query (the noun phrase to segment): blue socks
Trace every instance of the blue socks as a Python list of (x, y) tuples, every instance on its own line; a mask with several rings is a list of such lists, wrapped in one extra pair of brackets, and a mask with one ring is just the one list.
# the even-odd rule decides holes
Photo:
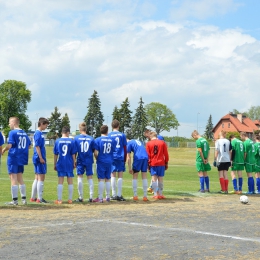
[(200, 189), (203, 190), (204, 190), (204, 180), (205, 178), (204, 177), (200, 177)]
[(243, 182), (243, 178), (241, 178), (243, 177), (239, 178), (239, 189), (237, 190), (242, 191)]
[[(206, 187), (206, 189), (209, 190), (209, 178), (207, 175), (205, 178), (204, 176)], [(260, 179), (259, 180), (260, 182)]]
[(235, 191), (239, 190), (237, 188), (237, 179), (236, 178), (232, 180), (234, 189)]

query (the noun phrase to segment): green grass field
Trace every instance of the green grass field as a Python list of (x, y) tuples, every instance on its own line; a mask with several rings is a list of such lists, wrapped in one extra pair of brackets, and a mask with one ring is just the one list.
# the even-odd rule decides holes
[[(206, 194), (200, 194), (197, 192), (199, 188), (199, 181), (195, 167), (195, 155), (196, 151), (195, 148), (169, 148), (169, 153), (170, 159), (169, 164), (169, 168), (166, 172), (164, 180), (164, 195), (169, 198), (176, 196), (201, 196), (199, 195), (206, 196)], [(52, 147), (46, 146), (47, 153), (48, 171), (46, 177), (44, 189), (44, 198), (49, 201), (57, 200), (57, 175), (53, 168), (53, 160)], [(2, 158), (1, 162), (0, 183), (0, 205), (2, 205), (6, 202), (11, 200), (10, 186), (10, 182), (7, 171), (6, 163), (7, 153)], [(31, 186), (34, 179), (34, 174), (32, 160), (31, 161), (32, 154), (32, 150), (30, 150), (29, 166), (25, 166), (24, 179), (26, 185), (27, 197), (29, 200), (31, 193)], [(132, 189), (132, 175), (128, 174), (128, 170), (124, 173), (123, 190), (123, 194), (125, 198), (129, 199), (133, 196)], [(218, 178), (218, 174), (216, 168), (212, 167), (211, 172), (209, 172), (210, 180), (210, 189), (212, 193), (217, 192), (220, 188)], [(74, 170), (75, 177), (74, 180), (74, 199), (78, 198), (77, 187), (77, 182), (76, 171)], [(85, 199), (89, 197), (88, 187), (86, 178), (85, 177), (84, 186), (84, 197)], [(142, 197), (142, 191), (141, 176), (139, 176), (138, 187), (138, 193), (139, 197)], [(68, 196), (67, 185), (65, 182), (63, 193), (63, 200), (66, 201)], [(98, 183), (96, 175), (93, 176), (95, 187), (95, 196), (97, 196), (97, 183)], [(213, 154), (211, 154), (211, 163), (212, 165)], [(148, 178), (148, 183), (150, 183), (150, 175)], [(230, 183), (229, 187), (232, 188)]]

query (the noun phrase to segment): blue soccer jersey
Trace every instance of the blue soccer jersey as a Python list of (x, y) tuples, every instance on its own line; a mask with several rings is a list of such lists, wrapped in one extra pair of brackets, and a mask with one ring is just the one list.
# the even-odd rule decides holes
[(2, 133), (0, 131), (0, 145), (1, 147), (4, 143), (4, 139)]
[(131, 153), (132, 151), (134, 154), (134, 160), (148, 159), (148, 155), (146, 150), (144, 146), (141, 141), (137, 140), (129, 140), (127, 144), (127, 153)]
[(67, 172), (72, 172), (74, 168), (74, 164), (72, 155), (77, 153), (76, 145), (75, 144), (74, 140), (65, 137), (64, 139), (63, 137), (56, 140), (53, 150), (54, 155), (58, 155), (58, 160), (56, 166), (57, 171), (60, 172), (64, 172), (69, 173)]
[(94, 145), (94, 141), (93, 137), (84, 134), (80, 134), (74, 138), (75, 144), (77, 148), (77, 163), (81, 163), (85, 165), (87, 164), (91, 164), (95, 161), (93, 159)]
[(31, 144), (31, 142), (27, 134), (21, 129), (14, 129), (9, 132), (8, 140), (8, 144), (11, 144), (12, 146), (10, 149), (8, 153), (7, 164), (10, 165), (28, 165), (29, 148)]
[(112, 164), (113, 160), (113, 153), (115, 149), (116, 145), (116, 144), (111, 137), (107, 136), (102, 136), (95, 139), (95, 150), (99, 151), (98, 152), (97, 161), (97, 163), (107, 163)]
[(113, 139), (116, 143), (116, 147), (114, 152), (113, 153), (113, 159), (116, 160), (122, 160), (122, 162), (125, 158), (125, 154), (124, 147), (128, 146), (127, 145), (127, 140), (125, 134), (118, 131), (112, 131), (108, 136)]
[(45, 141), (44, 136), (40, 130), (36, 130), (34, 136), (34, 146), (33, 163), (35, 164), (40, 162), (40, 159), (36, 149), (36, 146), (40, 148), (41, 153), (42, 157), (45, 161), (46, 163), (46, 156)]

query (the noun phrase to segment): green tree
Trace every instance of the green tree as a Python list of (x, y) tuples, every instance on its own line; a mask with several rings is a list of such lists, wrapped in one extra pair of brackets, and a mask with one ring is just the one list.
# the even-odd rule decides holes
[(236, 136), (234, 137), (240, 140), (241, 138), (240, 137), (240, 133), (236, 131), (230, 131), (226, 133), (226, 138), (229, 139), (230, 139), (230, 136), (232, 135)]
[(70, 121), (67, 113), (64, 113), (66, 114), (62, 117), (61, 122), (61, 130), (64, 126), (68, 126), (70, 129)]
[(62, 129), (61, 124), (62, 120), (61, 117), (61, 113), (59, 112), (57, 107), (55, 107), (54, 110), (54, 112), (52, 112), (50, 118), (48, 118), (49, 122), (48, 129), (50, 130), (48, 135), (46, 136), (50, 139), (56, 139), (57, 137), (61, 137), (61, 131)]
[(118, 119), (120, 122), (120, 131), (124, 133), (126, 133), (130, 130), (132, 121), (132, 115), (131, 117), (132, 111), (129, 109), (130, 105), (128, 98), (126, 98), (121, 104), (121, 106), (119, 110), (119, 114), (120, 120)]
[(148, 126), (149, 126), (155, 129), (156, 133), (159, 134), (163, 131), (169, 131), (172, 129), (176, 129), (179, 125), (178, 120), (177, 120), (175, 115), (167, 106), (157, 102), (153, 102), (151, 103), (146, 105), (145, 108), (147, 114), (148, 122)]
[(212, 121), (212, 116), (210, 115), (207, 123), (204, 135), (206, 139), (211, 140), (213, 140), (214, 135), (212, 131), (214, 127)]
[(112, 114), (112, 121), (115, 119), (117, 119), (119, 122), (121, 118), (120, 112), (117, 106), (115, 106)]
[(104, 120), (104, 116), (102, 112), (101, 111), (101, 104), (97, 91), (94, 90), (94, 92), (90, 98), (89, 97), (88, 111), (84, 119), (87, 125), (87, 134), (91, 135), (95, 138), (101, 136), (100, 129), (100, 128), (103, 124)]
[(142, 99), (142, 97), (140, 97), (139, 105), (136, 110), (135, 114), (133, 117), (133, 123), (131, 129), (131, 134), (132, 138), (135, 138), (143, 141), (146, 139), (143, 134), (148, 124), (148, 120), (146, 112), (144, 107), (144, 103)]
[(20, 119), (20, 127), (27, 132), (31, 126), (31, 123), (27, 115), (25, 114), (27, 110), (27, 105), (31, 100), (31, 91), (27, 88), (25, 83), (20, 81), (12, 80), (5, 80), (0, 86), (0, 125), (4, 130), (5, 137), (10, 130), (9, 125), (9, 118), (15, 116)]
[(260, 120), (260, 106), (251, 106), (247, 113), (247, 116), (252, 120)]

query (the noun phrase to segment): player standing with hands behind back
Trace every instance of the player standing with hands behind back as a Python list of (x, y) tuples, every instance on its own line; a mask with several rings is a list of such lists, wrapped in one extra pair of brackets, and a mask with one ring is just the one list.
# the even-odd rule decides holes
[(18, 184), (19, 182), (19, 187), (22, 200), (22, 204), (27, 204), (26, 199), (26, 188), (23, 179), (24, 165), (28, 165), (29, 147), (30, 149), (31, 142), (27, 134), (23, 130), (19, 128), (20, 121), (18, 117), (10, 117), (9, 122), (9, 126), (11, 130), (9, 133), (8, 144), (2, 151), (2, 155), (7, 150), (9, 150), (8, 154), (7, 163), (8, 171), (11, 181), (11, 185), (12, 201), (5, 205), (18, 205)]
[[(154, 191), (154, 195), (153, 198), (156, 199), (165, 199), (165, 198), (162, 193), (163, 191), (163, 178), (165, 174), (165, 170), (169, 169), (168, 168), (168, 164), (169, 158), (167, 147), (165, 142), (157, 139), (157, 135), (156, 132), (151, 132), (150, 135), (150, 141), (147, 143), (146, 148), (149, 160), (148, 161), (151, 177), (152, 175), (152, 187)], [(157, 185), (157, 181), (158, 179), (158, 183)]]

